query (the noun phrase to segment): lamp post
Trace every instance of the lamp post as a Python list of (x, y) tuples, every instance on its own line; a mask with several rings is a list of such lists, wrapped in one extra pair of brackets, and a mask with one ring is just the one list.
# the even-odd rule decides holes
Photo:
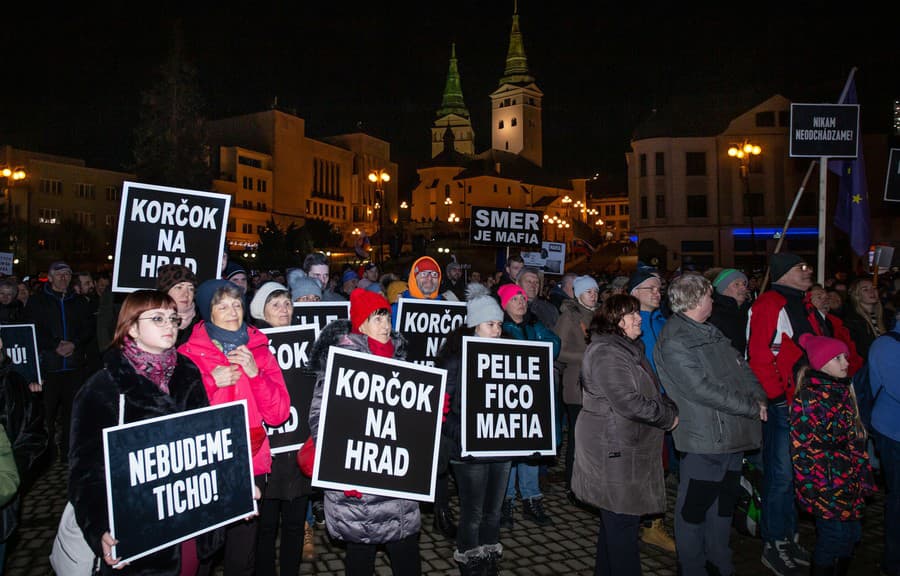
[(379, 224), (379, 246), (378, 263), (380, 267), (383, 263), (383, 209), (384, 195), (383, 184), (390, 181), (391, 178), (388, 172), (382, 169), (370, 171), (368, 177), (369, 181), (375, 184), (375, 208), (378, 212)]
[(11, 168), (7, 166), (0, 169), (0, 173), (4, 178), (4, 184), (3, 193), (6, 197), (7, 204), (6, 208), (7, 214), (7, 219), (8, 245), (9, 249), (15, 259), (15, 247), (14, 240), (16, 237), (13, 230), (12, 203), (12, 190), (15, 183), (23, 180), (27, 177), (27, 173), (24, 168), (20, 167)]
[(409, 205), (404, 199), (399, 206), (400, 210), (398, 214), (398, 219), (400, 228), (400, 232), (399, 245), (398, 255), (402, 255), (405, 238), (404, 233), (404, 216), (403, 211), (409, 210)]
[(761, 154), (762, 148), (758, 145), (751, 142), (745, 139), (742, 143), (730, 146), (728, 150), (728, 155), (733, 158), (737, 159), (739, 163), (739, 174), (744, 184), (744, 200), (743, 204), (745, 212), (749, 217), (749, 221), (751, 232), (751, 256), (752, 260), (751, 269), (756, 265), (756, 244), (754, 220), (755, 207), (751, 203), (749, 174), (751, 170), (751, 162), (753, 157)]

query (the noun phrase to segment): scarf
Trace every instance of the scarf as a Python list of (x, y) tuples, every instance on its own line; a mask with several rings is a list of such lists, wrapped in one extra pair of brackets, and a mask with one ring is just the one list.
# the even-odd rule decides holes
[(134, 368), (138, 374), (150, 380), (164, 393), (169, 394), (169, 382), (174, 372), (177, 362), (177, 353), (175, 349), (171, 348), (160, 354), (154, 354), (140, 349), (131, 337), (126, 337), (122, 349), (122, 354)]
[(387, 358), (393, 358), (395, 349), (392, 339), (385, 343), (381, 343), (369, 336), (367, 339), (368, 346), (371, 352), (375, 355)]
[(248, 331), (246, 323), (242, 323), (239, 329), (234, 331), (225, 329), (217, 326), (211, 322), (205, 322), (204, 326), (214, 345), (222, 351), (226, 355), (233, 350), (240, 346), (248, 343), (249, 339)]

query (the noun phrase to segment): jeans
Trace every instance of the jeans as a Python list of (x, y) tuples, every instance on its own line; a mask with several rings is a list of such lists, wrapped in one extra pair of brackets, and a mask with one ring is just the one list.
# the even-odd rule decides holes
[(885, 484), (884, 521), (884, 550), (882, 560), (882, 567), (887, 574), (894, 575), (900, 574), (900, 442), (879, 434), (876, 439), (880, 453), (880, 462)]
[(516, 495), (516, 480), (518, 477), (518, 486), (520, 495), (523, 500), (542, 497), (539, 484), (539, 465), (532, 465), (522, 462), (512, 464), (509, 477), (506, 493), (506, 499), (514, 499)]
[(814, 564), (824, 566), (832, 566), (837, 558), (849, 558), (852, 554), (854, 546), (861, 538), (861, 523), (857, 521), (841, 521), (837, 519), (828, 520), (816, 518), (815, 522), (817, 534), (813, 557)]
[(503, 462), (453, 462), (452, 466), (457, 482), (459, 501), (459, 521), (456, 541), (457, 551), (462, 553), (486, 544), (492, 545), (499, 542), (501, 509), (511, 465), (509, 461)]
[[(389, 542), (384, 544), (391, 563), (392, 575), (397, 576), (421, 576), (421, 564), (418, 540), (419, 532), (396, 541)], [(369, 544), (353, 542), (347, 542), (345, 561), (345, 576), (372, 576), (375, 572), (375, 561), (378, 544)]]
[(797, 513), (794, 503), (793, 470), (790, 453), (790, 429), (787, 404), (768, 403), (768, 420), (763, 423), (763, 455), (764, 471), (761, 498), (762, 502), (761, 517), (761, 538), (765, 542), (792, 540), (796, 531)]
[(640, 576), (642, 572), (639, 545), (639, 535), (640, 517), (624, 514), (618, 514), (601, 508), (596, 548), (594, 576)]

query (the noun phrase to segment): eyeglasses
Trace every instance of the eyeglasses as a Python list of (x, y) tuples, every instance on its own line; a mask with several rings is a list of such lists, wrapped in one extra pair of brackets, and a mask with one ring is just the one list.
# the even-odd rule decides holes
[(429, 270), (425, 270), (417, 273), (417, 277), (425, 277), (436, 278), (439, 276), (438, 272)]
[(149, 320), (156, 326), (161, 328), (169, 324), (176, 327), (179, 327), (181, 323), (181, 318), (177, 315), (166, 316), (158, 315), (147, 317), (139, 317), (138, 320)]
[(651, 292), (651, 293), (655, 293), (657, 294), (661, 292), (660, 287), (654, 286), (652, 287), (639, 287), (634, 289), (637, 290), (647, 290)]

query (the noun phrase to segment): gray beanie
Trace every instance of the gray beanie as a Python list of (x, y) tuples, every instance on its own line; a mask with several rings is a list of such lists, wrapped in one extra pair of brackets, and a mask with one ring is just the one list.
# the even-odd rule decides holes
[(315, 295), (322, 298), (322, 290), (318, 281), (308, 276), (295, 274), (290, 277), (289, 282), (292, 301), (304, 296)]
[(588, 290), (592, 289), (600, 291), (598, 285), (595, 279), (587, 274), (582, 276), (579, 276), (575, 279), (573, 288), (574, 294), (576, 298)]
[(265, 283), (257, 290), (252, 299), (250, 305), (250, 314), (252, 318), (259, 320), (264, 320), (264, 309), (266, 302), (273, 292), (280, 291), (287, 292), (287, 288), (278, 282), (271, 281)]
[(468, 285), (466, 290), (467, 302), (467, 309), (466, 326), (472, 328), (484, 322), (493, 321), (503, 321), (504, 313), (496, 299), (492, 296), (486, 286), (478, 282), (473, 282)]

